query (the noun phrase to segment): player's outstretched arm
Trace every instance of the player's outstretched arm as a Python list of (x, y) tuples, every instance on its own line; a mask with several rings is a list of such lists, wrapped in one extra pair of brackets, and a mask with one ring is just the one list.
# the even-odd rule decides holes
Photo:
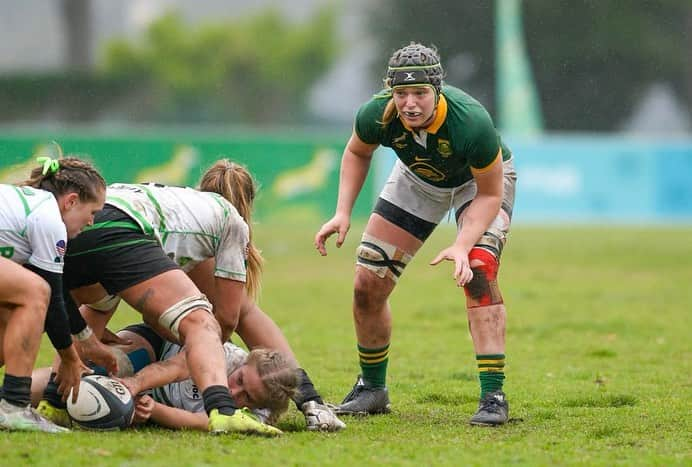
[(332, 234), (337, 234), (336, 246), (341, 248), (350, 227), (350, 220), (353, 207), (363, 185), (370, 167), (372, 156), (379, 144), (368, 144), (362, 141), (354, 131), (343, 153), (341, 164), (338, 199), (334, 217), (325, 223), (315, 235), (314, 244), (319, 253), (323, 256), (327, 255), (325, 243)]
[(174, 382), (181, 381), (190, 377), (189, 371), (184, 352), (180, 352), (172, 358), (162, 361), (151, 363), (143, 368), (133, 376), (119, 379), (130, 391), (134, 396), (145, 390), (163, 386)]
[(151, 411), (150, 420), (161, 426), (174, 429), (192, 429), (202, 431), (208, 431), (208, 418), (205, 412), (191, 412), (181, 409), (170, 407), (160, 403), (153, 401), (153, 407)]

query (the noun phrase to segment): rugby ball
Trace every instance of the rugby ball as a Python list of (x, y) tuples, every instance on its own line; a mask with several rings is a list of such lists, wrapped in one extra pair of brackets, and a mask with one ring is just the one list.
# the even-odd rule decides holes
[(67, 401), (67, 411), (74, 423), (85, 429), (96, 430), (116, 430), (128, 427), (132, 421), (134, 413), (134, 401), (128, 389), (120, 382), (110, 377), (99, 375), (88, 375), (81, 378), (77, 401), (73, 403), (71, 393)]

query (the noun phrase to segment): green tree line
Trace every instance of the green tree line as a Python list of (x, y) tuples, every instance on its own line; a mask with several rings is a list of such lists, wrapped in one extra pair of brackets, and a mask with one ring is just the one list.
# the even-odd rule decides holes
[[(109, 118), (120, 121), (268, 124), (286, 123), (299, 124), (310, 120), (306, 96), (317, 81), (351, 44), (338, 42), (338, 19), (349, 11), (347, 2), (318, 9), (312, 17), (300, 24), (289, 21), (272, 8), (251, 16), (190, 25), (173, 12), (157, 19), (138, 40), (114, 40), (95, 54), (99, 57), (96, 69), (85, 68), (85, 32), (89, 30), (89, 0), (62, 0), (68, 43), (70, 69), (62, 72), (0, 76), (0, 121), (57, 119), (65, 121), (88, 122)], [(619, 129), (652, 83), (667, 82), (689, 112), (692, 99), (692, 2), (683, 0), (523, 0), (523, 30), (547, 131), (610, 131)], [(497, 0), (380, 0), (366, 4), (366, 32), (373, 49), (361, 51), (374, 59), (369, 73), (373, 91), (379, 87), (390, 52), (412, 40), (437, 45), (442, 55), (448, 82), (469, 91), (495, 114), (496, 69), (494, 35), (494, 10)]]
[(144, 117), (161, 121), (192, 122), (239, 121), (250, 124), (289, 122), (305, 118), (305, 98), (311, 86), (328, 68), (336, 56), (335, 15), (332, 9), (326, 8), (317, 12), (311, 20), (303, 24), (291, 24), (272, 8), (258, 15), (239, 19), (231, 23), (210, 23), (192, 27), (186, 25), (177, 14), (169, 14), (154, 22), (149, 28), (143, 40), (134, 43), (123, 40), (114, 41), (107, 47), (103, 68), (104, 75), (137, 80), (143, 84), (139, 97), (150, 104), (141, 109)]
[[(239, 123), (251, 125), (305, 122), (308, 117), (306, 96), (313, 85), (329, 68), (338, 55), (336, 28), (336, 10), (329, 5), (318, 10), (307, 20), (299, 23), (291, 22), (272, 7), (256, 14), (231, 20), (210, 21), (194, 25), (188, 24), (174, 11), (154, 21), (141, 37), (132, 40), (116, 39), (107, 44), (104, 50), (98, 51), (97, 67), (86, 69), (81, 65), (85, 50), (71, 51), (69, 57), (70, 68), (64, 72), (7, 75), (0, 77), (0, 104), (4, 109), (0, 121), (43, 120), (48, 116), (52, 120), (83, 122), (102, 120), (161, 123)], [(86, 12), (89, 2), (67, 2), (63, 5), (81, 11), (82, 24), (66, 21), (65, 27), (88, 31), (91, 27)], [(72, 36), (84, 36), (68, 30), (66, 43), (80, 42)], [(62, 17), (71, 15), (66, 9)]]

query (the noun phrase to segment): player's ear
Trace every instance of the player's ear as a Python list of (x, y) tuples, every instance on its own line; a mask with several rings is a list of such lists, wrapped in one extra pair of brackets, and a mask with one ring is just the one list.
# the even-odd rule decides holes
[(74, 207), (78, 203), (79, 199), (79, 194), (75, 192), (71, 192), (61, 196), (61, 202), (62, 206), (66, 209), (70, 209)]

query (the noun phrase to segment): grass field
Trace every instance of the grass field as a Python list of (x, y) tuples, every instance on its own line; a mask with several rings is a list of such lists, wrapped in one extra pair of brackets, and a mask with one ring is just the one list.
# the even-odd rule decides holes
[[(474, 356), (465, 318), (462, 292), (453, 286), (451, 263), (433, 268), (426, 263), (454, 237), (448, 226), (437, 230), (407, 270), (391, 300), (395, 320), (388, 381), (393, 407), (392, 415), (346, 420), (348, 428), (339, 434), (319, 434), (303, 431), (302, 415), (293, 408), (279, 426), (288, 432), (279, 439), (261, 439), (236, 435), (210, 438), (207, 434), (149, 429), (112, 433), (76, 432), (62, 436), (4, 432), (0, 437), (0, 464), (65, 466), (108, 465), (378, 465), (692, 465), (692, 341), (688, 319), (692, 298), (692, 228), (651, 228), (517, 227), (513, 232), (503, 260), (500, 281), (508, 310), (507, 377), (505, 388), (510, 402), (512, 422), (500, 428), (470, 427), (466, 422), (477, 406), (478, 387)], [(354, 251), (362, 228), (357, 224), (341, 251), (330, 245), (330, 255), (322, 259), (312, 248), (312, 237), (319, 222), (293, 220), (290, 226), (275, 221), (257, 226), (257, 240), (267, 260), (261, 305), (283, 329), (300, 360), (326, 399), (339, 402), (353, 383), (358, 372), (350, 304)], [(123, 308), (116, 315), (112, 328), (135, 321), (139, 316)], [(51, 347), (45, 340), (38, 364), (48, 365)]]

